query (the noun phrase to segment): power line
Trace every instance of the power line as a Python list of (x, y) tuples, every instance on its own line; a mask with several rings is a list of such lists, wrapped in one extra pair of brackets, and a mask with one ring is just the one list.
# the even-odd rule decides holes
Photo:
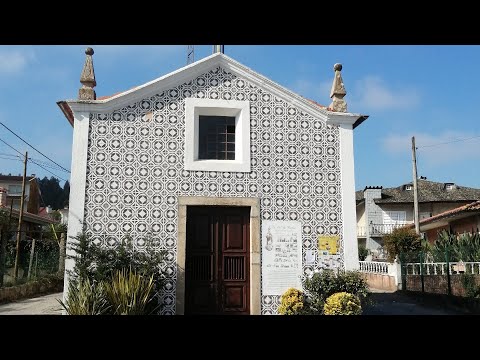
[(53, 160), (44, 154), (33, 146), (23, 139), (18, 135), (10, 129), (4, 124), (0, 121), (0, 125), (1, 125), (4, 127), (9, 131), (23, 142), (32, 148), (40, 154), (58, 166), (67, 172), (71, 173), (70, 172), (70, 171), (65, 168), (57, 163)]
[(28, 159), (36, 162), (44, 166), (45, 166), (54, 170), (65, 171), (63, 170), (57, 166), (52, 165), (46, 162), (33, 158), (28, 157), (30, 158)]
[(41, 165), (37, 163), (31, 159), (30, 160), (31, 162), (36, 165), (53, 175), (58, 178), (64, 181), (69, 181), (65, 179), (64, 179), (47, 169)]
[(476, 136), (472, 137), (463, 139), (459, 139), (447, 142), (440, 143), (428, 145), (422, 146), (417, 147), (417, 149), (432, 147), (448, 144), (465, 141), (477, 138), (480, 138), (480, 136)]
[(1, 143), (2, 142), (9, 147), (21, 155), (24, 156), (23, 154), (12, 146), (5, 142), (4, 140), (0, 139)]
[(18, 158), (19, 156), (14, 154), (8, 153), (0, 153), (0, 155), (7, 156), (16, 157)]
[(23, 161), (17, 158), (11, 158), (5, 157), (1, 155), (0, 154), (0, 159), (10, 160), (19, 161)]
[[(41, 165), (36, 162), (31, 158), (28, 158), (32, 163), (40, 167), (51, 174), (60, 179), (64, 181), (68, 181), (65, 179), (64, 179), (50, 171)], [(25, 156), (12, 146), (10, 145), (0, 138), (0, 141), (4, 143), (4, 144), (8, 146), (21, 155), (22, 155), (22, 158)], [(13, 156), (15, 156), (11, 154), (9, 154), (7, 155)], [(16, 160), (14, 159), (8, 159), (11, 160)]]

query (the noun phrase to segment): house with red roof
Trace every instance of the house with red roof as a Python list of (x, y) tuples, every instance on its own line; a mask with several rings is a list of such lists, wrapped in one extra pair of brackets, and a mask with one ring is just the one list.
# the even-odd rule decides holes
[[(6, 190), (6, 199), (4, 205), (9, 206), (16, 210), (20, 210), (20, 202), (22, 191), (23, 176), (19, 175), (3, 174), (0, 173), (0, 187)], [(40, 192), (37, 178), (34, 173), (30, 176), (27, 176), (25, 183), (25, 209), (30, 213), (37, 214), (39, 210), (40, 200)]]
[(454, 208), (424, 219), (419, 222), (420, 227), (420, 231), (424, 233), (425, 238), (430, 242), (434, 242), (437, 240), (439, 232), (445, 230), (451, 233), (461, 234), (464, 233), (479, 233), (480, 225), (480, 200)]
[[(359, 244), (363, 244), (376, 255), (377, 251), (382, 256), (383, 237), (391, 232), (396, 228), (414, 224), (414, 205), (413, 184), (409, 182), (396, 187), (386, 188), (379, 186), (371, 186), (356, 192), (357, 234)], [(480, 200), (480, 189), (472, 188), (449, 182), (434, 182), (423, 177), (417, 180), (420, 228), (421, 232), (425, 232), (430, 240), (436, 239), (436, 232), (441, 227), (459, 231), (463, 229), (462, 224), (469, 228), (472, 226), (477, 227), (475, 218), (471, 210), (475, 211), (476, 201)], [(452, 211), (456, 215), (452, 217), (448, 214)], [(465, 215), (467, 219), (463, 219)]]
[[(73, 143), (68, 232), (72, 237), (84, 228), (96, 243), (114, 249), (125, 234), (130, 234), (137, 249), (141, 251), (149, 240), (166, 253), (163, 269), (167, 277), (162, 297), (161, 314), (276, 314), (281, 294), (291, 287), (301, 287), (301, 277), (326, 268), (355, 269), (359, 267), (355, 222), (355, 202), (353, 132), (368, 116), (347, 111), (341, 64), (334, 64), (330, 106), (322, 106), (291, 91), (224, 54), (223, 46), (217, 45), (212, 55), (135, 88), (110, 96), (97, 97), (94, 89), (96, 82), (93, 64), (93, 49), (87, 48), (78, 99), (58, 101), (58, 105), (73, 128)], [(66, 272), (74, 267), (73, 259), (67, 259)], [(68, 272), (65, 276), (65, 294), (68, 289)]]

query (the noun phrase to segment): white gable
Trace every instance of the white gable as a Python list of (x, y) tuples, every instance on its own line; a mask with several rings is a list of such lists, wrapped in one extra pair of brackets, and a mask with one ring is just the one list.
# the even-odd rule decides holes
[(227, 56), (221, 53), (216, 53), (203, 59), (142, 85), (102, 100), (68, 100), (64, 102), (59, 102), (59, 106), (65, 111), (62, 106), (65, 102), (73, 112), (110, 112), (118, 109), (130, 104), (159, 93), (170, 88), (189, 81), (199, 75), (215, 68), (219, 66), (235, 75), (246, 79), (261, 88), (272, 93), (272, 94), (298, 108), (315, 117), (323, 120), (330, 124), (347, 123), (353, 125), (359, 120), (361, 121), (367, 117), (362, 114), (333, 112), (319, 106), (299, 95), (274, 82)]

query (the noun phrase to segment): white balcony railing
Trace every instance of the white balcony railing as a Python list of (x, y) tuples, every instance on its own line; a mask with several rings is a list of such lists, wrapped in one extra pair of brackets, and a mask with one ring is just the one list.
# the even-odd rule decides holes
[(359, 261), (359, 267), (361, 272), (373, 273), (382, 274), (388, 274), (388, 267), (389, 263), (387, 262), (381, 262), (363, 261)]
[[(401, 222), (403, 223), (391, 224), (370, 224), (368, 228), (370, 237), (379, 237), (392, 233), (394, 229), (402, 227), (410, 223), (406, 222)], [(367, 235), (367, 227), (363, 226), (357, 226), (357, 237), (366, 237)]]

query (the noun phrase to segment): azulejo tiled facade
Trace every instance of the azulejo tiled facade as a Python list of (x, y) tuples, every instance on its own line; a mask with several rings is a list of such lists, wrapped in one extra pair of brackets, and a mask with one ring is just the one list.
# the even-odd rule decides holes
[[(113, 246), (128, 232), (132, 233), (137, 248), (141, 250), (146, 241), (155, 241), (156, 247), (168, 251), (163, 267), (168, 275), (163, 298), (163, 314), (175, 314), (178, 196), (240, 197), (260, 198), (260, 220), (296, 220), (302, 223), (303, 250), (316, 250), (318, 234), (340, 235), (340, 254), (343, 247), (342, 226), (339, 129), (311, 116), (249, 82), (218, 67), (199, 76), (195, 79), (109, 113), (95, 113), (90, 115), (84, 221), (90, 233), (105, 246)], [(184, 171), (185, 99), (189, 97), (196, 98), (250, 100), (251, 173)], [(276, 313), (280, 297), (262, 293), (262, 314)], [(317, 255), (314, 265), (303, 265), (304, 275), (324, 266)], [(333, 262), (334, 266), (343, 266), (343, 258), (341, 254)]]

